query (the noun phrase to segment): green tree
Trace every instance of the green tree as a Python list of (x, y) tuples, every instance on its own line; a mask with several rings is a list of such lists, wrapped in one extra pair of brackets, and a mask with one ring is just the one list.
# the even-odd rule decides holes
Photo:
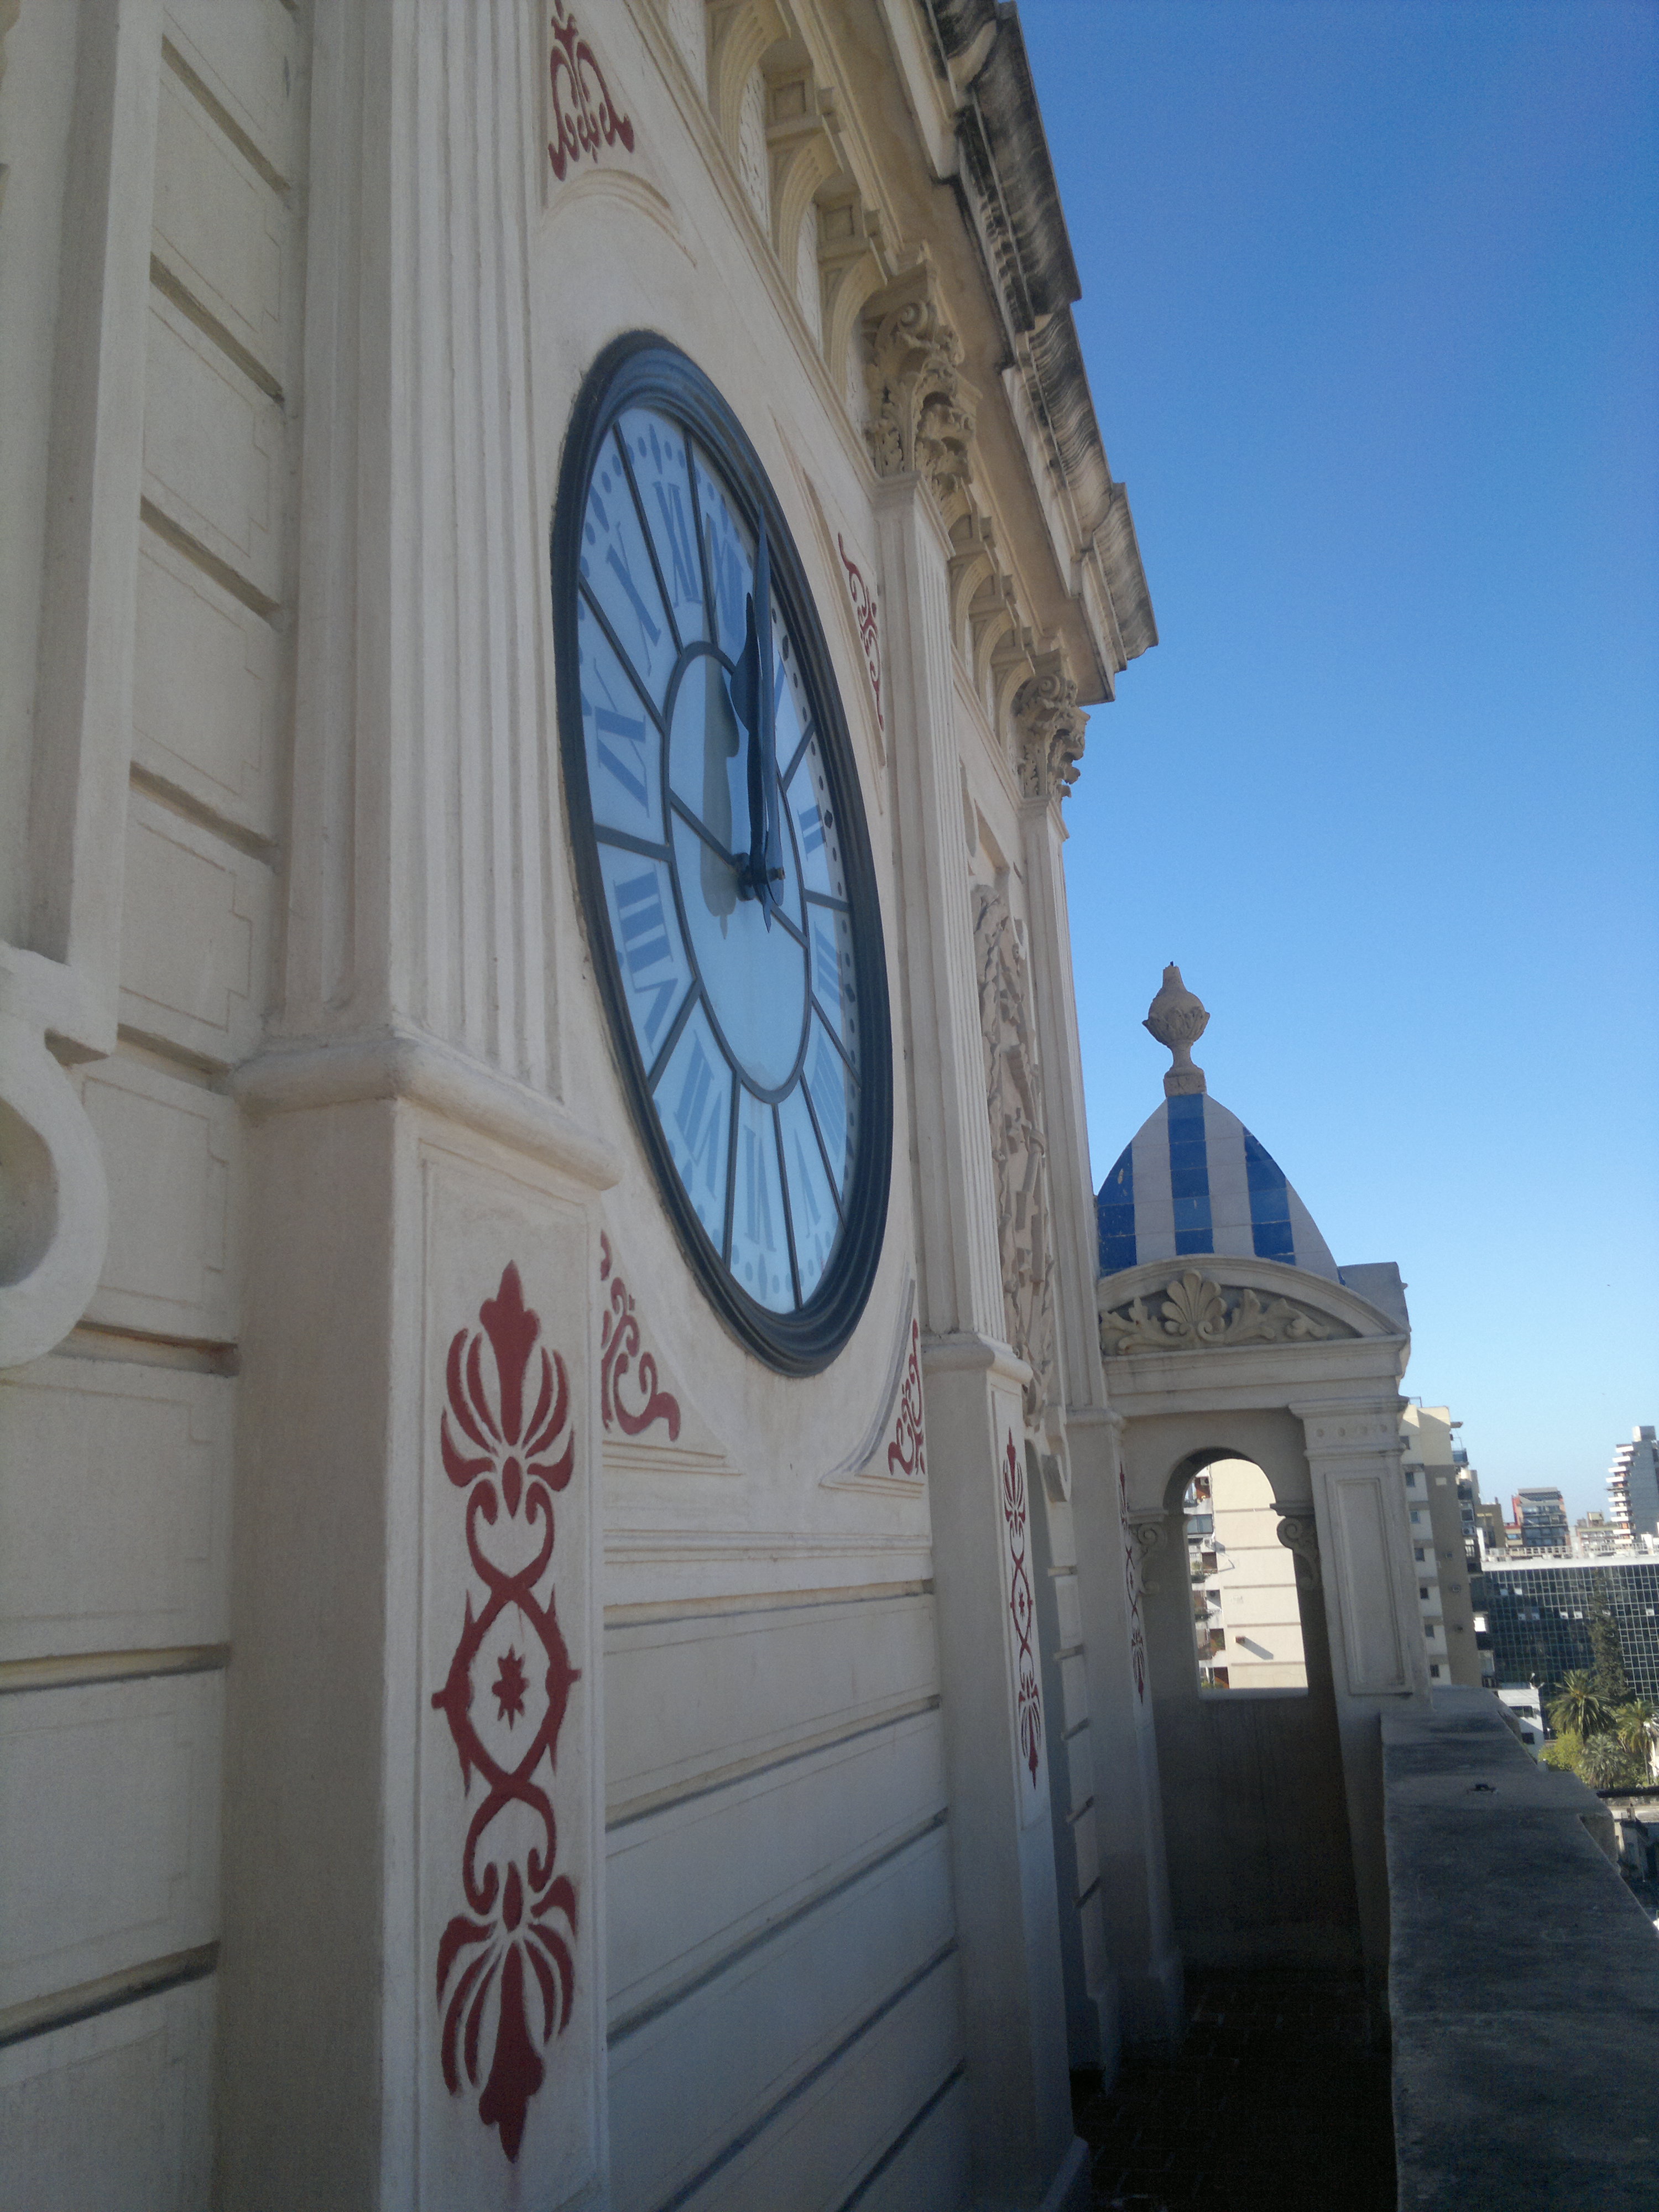
[(1635, 1765), (1629, 1752), (1616, 1735), (1602, 1732), (1583, 1741), (1577, 1762), (1577, 1771), (1589, 1786), (1596, 1790), (1612, 1790), (1631, 1784), (1636, 1778)]
[(1597, 1574), (1589, 1594), (1588, 1622), (1593, 1656), (1590, 1680), (1598, 1696), (1609, 1710), (1629, 1703), (1632, 1694), (1626, 1672), (1620, 1632), (1613, 1615), (1604, 1575)]
[(1540, 1763), (1558, 1771), (1577, 1773), (1578, 1760), (1583, 1748), (1581, 1739), (1571, 1729), (1563, 1729), (1544, 1745), (1539, 1755)]
[(1585, 1743), (1592, 1737), (1611, 1732), (1612, 1710), (1597, 1689), (1591, 1673), (1575, 1668), (1564, 1674), (1557, 1694), (1546, 1709), (1550, 1725), (1559, 1734), (1571, 1734)]
[(1614, 1733), (1635, 1766), (1639, 1767), (1644, 1778), (1652, 1769), (1654, 1707), (1644, 1700), (1633, 1698), (1616, 1707), (1613, 1716)]

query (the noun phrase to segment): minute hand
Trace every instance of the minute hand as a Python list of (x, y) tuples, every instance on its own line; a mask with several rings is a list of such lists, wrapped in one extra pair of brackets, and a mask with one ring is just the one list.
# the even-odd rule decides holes
[(770, 614), (769, 555), (763, 517), (758, 532), (753, 592), (748, 599), (745, 648), (730, 686), (734, 710), (748, 732), (747, 780), (750, 834), (749, 855), (742, 873), (742, 890), (759, 901), (767, 928), (778, 902), (774, 886), (782, 877), (775, 751), (775, 721)]

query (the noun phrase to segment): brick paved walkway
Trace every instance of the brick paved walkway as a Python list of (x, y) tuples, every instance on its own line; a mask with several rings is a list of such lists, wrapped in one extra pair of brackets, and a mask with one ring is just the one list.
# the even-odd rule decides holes
[(1096, 2212), (1395, 2212), (1395, 2190), (1388, 2057), (1365, 2049), (1364, 1998), (1357, 1983), (1310, 1973), (1232, 1974), (1188, 1973), (1189, 2033), (1180, 2051), (1164, 2058), (1130, 2058), (1109, 2092), (1101, 2092), (1097, 2076), (1074, 2076), (1075, 2124), (1092, 2151)]

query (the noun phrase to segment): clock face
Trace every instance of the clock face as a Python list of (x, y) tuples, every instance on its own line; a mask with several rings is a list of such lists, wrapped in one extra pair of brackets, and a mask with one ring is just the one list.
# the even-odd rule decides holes
[(562, 750), (589, 937), (635, 1116), (690, 1255), (721, 1314), (751, 1349), (786, 1372), (822, 1368), (846, 1340), (866, 1297), (884, 1226), (890, 1144), (890, 1061), (884, 959), (865, 823), (840, 701), (800, 563), (768, 480), (731, 411), (687, 358), (656, 340), (615, 345), (588, 379), (568, 441), (554, 535), (554, 587)]

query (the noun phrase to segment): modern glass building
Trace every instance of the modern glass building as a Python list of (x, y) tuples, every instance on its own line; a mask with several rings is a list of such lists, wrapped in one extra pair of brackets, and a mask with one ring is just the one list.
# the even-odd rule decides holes
[(1659, 1703), (1659, 1557), (1530, 1562), (1523, 1566), (1489, 1557), (1485, 1577), (1486, 1617), (1498, 1685), (1536, 1681), (1547, 1691), (1570, 1669), (1591, 1668), (1590, 1616), (1597, 1584), (1604, 1590), (1620, 1635), (1627, 1678), (1635, 1694)]

